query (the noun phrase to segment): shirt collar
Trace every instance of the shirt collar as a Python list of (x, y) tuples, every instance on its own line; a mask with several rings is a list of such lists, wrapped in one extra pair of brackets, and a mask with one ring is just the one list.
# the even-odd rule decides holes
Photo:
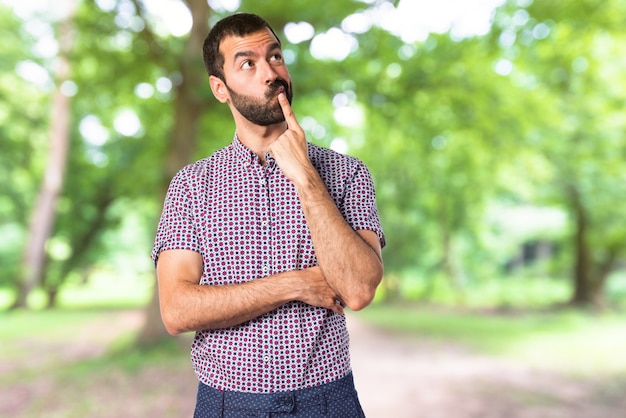
[(236, 159), (245, 165), (249, 165), (255, 162), (258, 158), (254, 152), (253, 152), (241, 142), (235, 133), (232, 143), (232, 148)]
[[(236, 159), (246, 166), (253, 164), (260, 164), (258, 156), (240, 141), (236, 133), (235, 134), (232, 143), (232, 148)], [(269, 152), (266, 155), (266, 166), (272, 170), (275, 168), (276, 164), (274, 159)]]

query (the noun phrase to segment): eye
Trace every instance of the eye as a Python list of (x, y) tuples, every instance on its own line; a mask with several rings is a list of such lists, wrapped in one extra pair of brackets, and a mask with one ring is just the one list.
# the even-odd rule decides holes
[(270, 61), (274, 63), (281, 63), (283, 62), (283, 58), (281, 54), (279, 53), (275, 53), (270, 57)]
[(253, 62), (250, 60), (246, 60), (242, 62), (241, 67), (241, 68), (245, 70), (250, 69), (253, 67)]

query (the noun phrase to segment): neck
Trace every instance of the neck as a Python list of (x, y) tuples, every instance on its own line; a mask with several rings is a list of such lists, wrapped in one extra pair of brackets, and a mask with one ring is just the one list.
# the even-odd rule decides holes
[(253, 124), (246, 120), (245, 123), (240, 123), (236, 120), (236, 132), (239, 139), (244, 145), (257, 155), (262, 162), (265, 163), (265, 155), (269, 150), (270, 146), (287, 128), (286, 122), (283, 122), (268, 126), (261, 126)]

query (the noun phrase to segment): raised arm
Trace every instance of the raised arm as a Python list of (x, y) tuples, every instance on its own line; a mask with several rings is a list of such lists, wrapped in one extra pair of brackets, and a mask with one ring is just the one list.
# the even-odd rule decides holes
[(264, 314), (289, 301), (298, 300), (316, 306), (327, 308), (341, 314), (343, 310), (336, 302), (338, 295), (328, 285), (318, 267), (295, 271), (286, 272), (240, 284), (220, 286), (199, 284), (203, 269), (203, 262), (199, 253), (187, 250), (168, 250), (160, 253), (157, 264), (158, 287), (162, 320), (168, 332), (173, 335), (189, 331), (224, 328), (240, 324)]
[(383, 267), (380, 242), (375, 232), (366, 230), (354, 231), (343, 218), (318, 173), (309, 160), (306, 140), (303, 130), (299, 125), (285, 96), (281, 93), (279, 100), (289, 128), (271, 145), (270, 150), (281, 169), (294, 184), (299, 195), (305, 217), (311, 233), (317, 259), (327, 282), (337, 293), (346, 306), (353, 310), (360, 310), (369, 304), (374, 297), (376, 288), (382, 279)]

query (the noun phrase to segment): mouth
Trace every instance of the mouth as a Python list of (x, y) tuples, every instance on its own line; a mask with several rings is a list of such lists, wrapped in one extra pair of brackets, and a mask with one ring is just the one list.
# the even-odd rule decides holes
[(281, 93), (287, 94), (287, 83), (281, 80), (277, 80), (271, 84), (269, 89), (267, 93), (268, 98), (277, 96)]

